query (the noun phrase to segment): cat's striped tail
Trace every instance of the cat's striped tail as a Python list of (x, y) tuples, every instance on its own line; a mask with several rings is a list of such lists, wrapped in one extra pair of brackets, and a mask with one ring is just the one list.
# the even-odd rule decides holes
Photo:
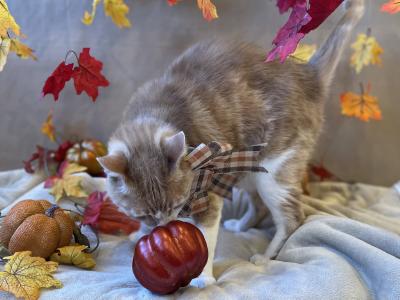
[(335, 71), (340, 60), (344, 49), (348, 42), (352, 31), (364, 14), (364, 0), (347, 0), (344, 4), (346, 8), (346, 12), (336, 27), (325, 42), (313, 56), (309, 63), (316, 66), (319, 69), (322, 80), (326, 88), (329, 87), (333, 78)]

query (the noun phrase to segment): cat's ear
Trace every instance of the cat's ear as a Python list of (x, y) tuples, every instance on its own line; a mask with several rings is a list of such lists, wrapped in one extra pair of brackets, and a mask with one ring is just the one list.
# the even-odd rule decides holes
[(174, 166), (181, 158), (185, 153), (186, 149), (186, 142), (185, 135), (183, 131), (181, 131), (173, 136), (167, 137), (164, 139), (162, 144), (164, 152), (167, 158), (169, 163)]
[(127, 160), (124, 154), (120, 152), (116, 152), (102, 157), (98, 157), (97, 160), (104, 169), (109, 171), (112, 172), (120, 174), (124, 174), (127, 168)]

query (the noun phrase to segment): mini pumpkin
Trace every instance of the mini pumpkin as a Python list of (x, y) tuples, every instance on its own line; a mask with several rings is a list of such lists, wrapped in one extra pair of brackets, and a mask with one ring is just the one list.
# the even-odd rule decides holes
[(22, 251), (31, 251), (33, 256), (37, 256), (45, 258), (49, 257), (57, 248), (69, 245), (72, 237), (74, 224), (73, 220), (59, 207), (45, 200), (23, 200), (12, 207), (3, 220), (0, 230), (0, 243), (7, 248), (12, 253)]
[(107, 155), (107, 149), (105, 145), (101, 142), (97, 140), (85, 140), (74, 144), (67, 152), (67, 157), (66, 155), (68, 161), (73, 162), (86, 167), (88, 172), (93, 175), (99, 175), (103, 170), (96, 158)]

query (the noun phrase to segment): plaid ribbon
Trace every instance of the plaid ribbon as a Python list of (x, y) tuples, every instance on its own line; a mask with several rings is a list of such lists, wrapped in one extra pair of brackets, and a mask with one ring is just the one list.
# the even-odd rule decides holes
[(262, 144), (251, 146), (239, 151), (234, 151), (230, 144), (222, 144), (212, 141), (209, 145), (201, 144), (198, 147), (189, 149), (192, 151), (184, 158), (191, 164), (192, 169), (195, 173), (195, 177), (193, 181), (189, 199), (180, 213), (180, 216), (183, 217), (198, 213), (207, 210), (209, 201), (208, 196), (208, 192), (212, 192), (224, 198), (231, 198), (233, 186), (237, 183), (242, 176), (244, 172), (268, 172), (265, 168), (259, 166), (258, 159), (259, 153), (267, 144)]

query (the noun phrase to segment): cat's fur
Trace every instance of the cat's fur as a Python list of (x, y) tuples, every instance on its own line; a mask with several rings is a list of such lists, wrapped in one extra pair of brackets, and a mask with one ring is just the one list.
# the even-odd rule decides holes
[[(322, 126), (323, 118), (323, 104), (340, 57), (351, 31), (363, 14), (363, 0), (353, 0), (346, 4), (350, 7), (327, 41), (307, 64), (301, 64), (294, 59), (289, 59), (283, 64), (278, 62), (264, 63), (265, 54), (263, 50), (253, 45), (241, 43), (223, 43), (212, 41), (197, 44), (185, 52), (170, 66), (162, 77), (149, 82), (135, 93), (127, 108), (122, 123), (109, 140), (109, 155), (99, 160), (108, 174), (107, 189), (113, 200), (131, 216), (142, 218), (147, 224), (154, 225), (176, 218), (188, 196), (193, 176), (188, 164), (183, 160), (188, 145), (193, 146), (214, 141), (231, 143), (235, 148), (262, 143), (269, 143), (261, 155), (260, 162), (270, 173), (249, 174), (241, 184), (252, 196), (262, 217), (266, 205), (272, 214), (277, 231), (264, 256), (256, 257), (255, 261), (276, 256), (286, 239), (303, 221), (304, 217), (299, 205), (300, 183)], [(210, 256), (205, 279), (197, 284), (204, 285), (213, 282), (212, 271), (212, 261), (222, 204), (214, 202), (208, 212), (193, 217), (201, 224), (209, 243)], [(249, 218), (244, 223), (230, 222), (226, 225), (235, 230), (242, 230), (252, 225), (256, 218)]]

